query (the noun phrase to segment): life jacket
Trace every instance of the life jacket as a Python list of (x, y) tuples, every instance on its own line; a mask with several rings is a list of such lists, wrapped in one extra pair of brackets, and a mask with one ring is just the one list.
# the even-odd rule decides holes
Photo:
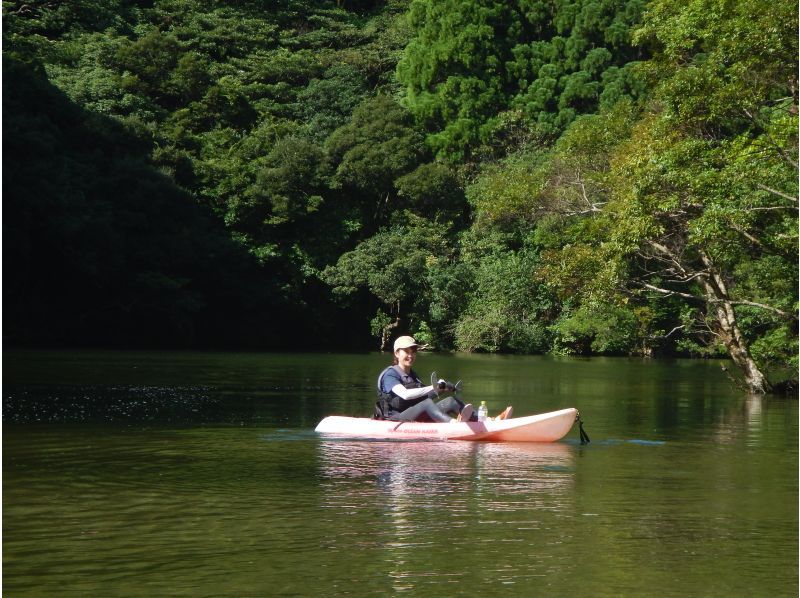
[(416, 375), (413, 369), (410, 374), (406, 374), (399, 366), (394, 365), (386, 368), (379, 374), (377, 381), (378, 400), (375, 404), (375, 408), (373, 419), (388, 419), (392, 412), (401, 412), (413, 405), (428, 398), (424, 396), (416, 400), (404, 400), (394, 393), (382, 391), (382, 381), (385, 375), (388, 371), (393, 369), (399, 374), (401, 382), (405, 388), (409, 389), (420, 388), (424, 386)]

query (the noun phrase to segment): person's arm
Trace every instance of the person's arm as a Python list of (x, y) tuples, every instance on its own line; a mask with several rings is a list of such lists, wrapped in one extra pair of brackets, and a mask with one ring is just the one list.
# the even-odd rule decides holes
[[(388, 389), (403, 400), (412, 400), (420, 398), (426, 395), (432, 391), (434, 387), (430, 386), (408, 389), (401, 383), (401, 379), (398, 373), (391, 368), (385, 374), (382, 381), (382, 385), (384, 392)], [(411, 373), (416, 379), (416, 374)]]
[(431, 392), (435, 388), (432, 386), (427, 386), (420, 388), (407, 389), (401, 384), (396, 384), (390, 390), (404, 400), (413, 400), (424, 396)]

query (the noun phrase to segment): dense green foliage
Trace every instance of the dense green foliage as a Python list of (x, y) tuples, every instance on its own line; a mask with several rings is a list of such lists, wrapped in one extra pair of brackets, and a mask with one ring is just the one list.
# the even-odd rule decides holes
[(797, 6), (784, 1), (665, 0), (347, 1), (82, 0), (68, 3), (3, 2), (5, 339), (22, 343), (285, 347), (376, 346), (407, 330), (438, 347), (475, 351), (635, 354), (730, 355), (755, 391), (770, 387), (760, 372), (797, 367)]
[[(412, 173), (425, 159), (424, 143), (399, 105), (374, 90), (392, 88), (391, 75), (403, 42), (402, 4), (375, 8), (371, 2), (317, 3), (287, 1), (274, 5), (257, 2), (83, 0), (69, 3), (4, 3), (4, 163), (6, 290), (6, 338), (21, 342), (179, 344), (318, 347), (356, 323), (361, 309), (375, 308), (367, 296), (350, 311), (342, 311), (330, 298), (317, 274), (346, 250), (388, 221), (383, 205), (397, 203), (392, 179)], [(365, 345), (369, 332), (348, 336), (353, 346)]]
[(552, 239), (553, 220), (558, 221), (555, 245), (543, 246), (541, 280), (560, 297), (560, 312), (552, 327), (555, 350), (642, 353), (667, 350), (729, 354), (744, 372), (746, 385), (757, 392), (770, 388), (759, 368), (785, 364), (797, 369), (797, 164), (796, 7), (755, 1), (730, 4), (697, 1), (692, 3), (652, 2), (636, 37), (656, 50), (654, 58), (638, 66), (636, 72), (648, 85), (648, 97), (637, 103), (621, 101), (597, 114), (576, 119), (551, 148), (537, 149), (530, 157), (520, 154), (484, 171), (473, 188), (479, 224), (503, 228), (532, 228)]
[(408, 107), (424, 125), (433, 131), (428, 140), (439, 155), (460, 158), (473, 153), (479, 144), (504, 147), (518, 143), (513, 130), (523, 128), (525, 138), (553, 139), (578, 115), (593, 112), (639, 91), (630, 73), (632, 65), (643, 56), (642, 49), (631, 44), (631, 26), (638, 21), (644, 0), (579, 1), (563, 0), (548, 2), (525, 0), (506, 1), (486, 0), (413, 0), (409, 12), (414, 34), (398, 67), (399, 80), (407, 87)]

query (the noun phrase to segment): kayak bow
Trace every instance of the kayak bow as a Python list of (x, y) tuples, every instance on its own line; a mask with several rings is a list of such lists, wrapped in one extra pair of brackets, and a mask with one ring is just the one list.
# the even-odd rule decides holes
[(418, 439), (425, 438), (442, 440), (499, 441), (526, 442), (554, 442), (564, 437), (570, 430), (576, 420), (578, 412), (574, 407), (531, 416), (499, 420), (489, 420), (482, 422), (456, 422), (444, 423), (422, 422), (402, 422), (340, 416), (328, 416), (321, 421), (316, 428), (316, 432), (323, 434), (354, 438), (385, 439)]

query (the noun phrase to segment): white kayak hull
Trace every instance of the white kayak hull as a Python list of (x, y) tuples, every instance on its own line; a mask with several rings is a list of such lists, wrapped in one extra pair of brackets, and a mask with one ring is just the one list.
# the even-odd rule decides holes
[(529, 416), (496, 421), (435, 423), (421, 422), (401, 422), (339, 416), (328, 416), (321, 421), (316, 428), (317, 433), (353, 438), (382, 439), (422, 439), (487, 441), (534, 442), (553, 442), (562, 438), (569, 432), (577, 418), (578, 412), (574, 407), (562, 410)]

